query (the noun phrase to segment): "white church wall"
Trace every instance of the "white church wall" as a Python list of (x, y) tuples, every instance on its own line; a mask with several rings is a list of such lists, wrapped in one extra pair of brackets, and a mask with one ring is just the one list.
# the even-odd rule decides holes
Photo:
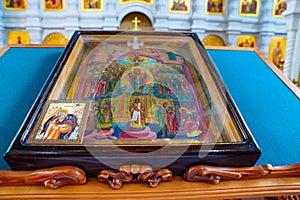
[(24, 31), (29, 32), (31, 43), (35, 44), (42, 43), (47, 36), (52, 33), (61, 33), (70, 38), (75, 30), (118, 30), (122, 19), (128, 14), (134, 12), (140, 12), (147, 16), (151, 22), (155, 31), (191, 31), (197, 33), (201, 40), (209, 35), (216, 35), (223, 39), (226, 45), (231, 46), (237, 46), (237, 40), (239, 35), (249, 35), (256, 36), (257, 47), (267, 56), (272, 36), (287, 37), (287, 43), (284, 73), (291, 77), (297, 77), (300, 63), (300, 59), (298, 55), (300, 50), (299, 28), (300, 9), (299, 0), (285, 0), (288, 4), (285, 18), (280, 18), (272, 16), (274, 0), (261, 0), (257, 16), (241, 16), (239, 12), (240, 6), (240, 0), (235, 0), (225, 1), (224, 14), (207, 14), (205, 11), (205, 0), (191, 0), (189, 13), (181, 13), (169, 12), (169, 7), (168, 0), (154, 0), (152, 5), (135, 2), (131, 3), (122, 4), (117, 0), (103, 0), (102, 10), (83, 10), (82, 1), (74, 0), (65, 0), (65, 9), (58, 11), (50, 11), (44, 9), (43, 1), (27, 0), (27, 9), (23, 10), (5, 10), (3, 4), (0, 5), (0, 46), (5, 45), (8, 41), (7, 35), (9, 31)]

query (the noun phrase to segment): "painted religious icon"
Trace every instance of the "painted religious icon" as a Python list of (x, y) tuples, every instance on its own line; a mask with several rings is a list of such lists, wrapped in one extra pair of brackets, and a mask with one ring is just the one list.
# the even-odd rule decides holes
[(224, 14), (225, 0), (206, 0), (205, 9), (205, 13), (208, 14), (222, 14), (220, 15)]
[(4, 9), (7, 10), (26, 10), (27, 6), (26, 0), (3, 0), (4, 4)]
[(82, 139), (82, 133), (85, 128), (88, 105), (87, 101), (80, 101), (76, 102), (72, 101), (71, 102), (65, 101), (48, 101), (45, 106), (42, 115), (29, 139), (28, 143), (34, 144), (38, 144), (42, 143), (45, 144), (80, 144)]
[(82, 3), (82, 9), (85, 11), (101, 11), (103, 8), (103, 1), (101, 0), (83, 0)]
[(153, 0), (120, 0), (120, 3), (123, 4), (129, 3), (133, 3), (137, 2), (138, 3), (142, 3), (146, 4), (151, 5), (153, 4)]
[(237, 45), (239, 47), (256, 47), (256, 37), (254, 36), (238, 36), (238, 40)]
[(272, 37), (270, 44), (269, 53), (269, 58), (277, 68), (279, 68), (282, 72), (284, 68), (285, 48), (286, 50), (286, 38), (280, 37)]
[(44, 10), (51, 11), (60, 11), (65, 9), (65, 1), (63, 0), (44, 0)]
[(259, 8), (260, 1), (258, 0), (240, 0), (240, 4), (239, 13), (241, 16), (258, 16)]
[(190, 0), (169, 0), (169, 12), (182, 13), (189, 13), (190, 11)]
[(281, 14), (287, 9), (287, 3), (283, 0), (274, 0), (273, 11), (273, 16), (276, 17), (285, 17)]

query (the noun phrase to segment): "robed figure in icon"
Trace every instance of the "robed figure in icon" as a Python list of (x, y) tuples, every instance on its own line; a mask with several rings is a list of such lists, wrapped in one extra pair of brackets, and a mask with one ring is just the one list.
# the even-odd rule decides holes
[(177, 132), (179, 127), (178, 122), (178, 118), (175, 111), (174, 110), (172, 106), (168, 106), (165, 117), (164, 116), (165, 123), (167, 127), (168, 135), (175, 135)]
[(133, 128), (145, 128), (145, 110), (144, 105), (140, 100), (139, 98), (136, 98), (133, 103), (134, 104), (131, 104), (129, 108), (130, 112), (131, 119), (130, 120), (130, 127)]
[(281, 0), (277, 0), (276, 4), (275, 7), (276, 5), (275, 10), (275, 15), (280, 15), (287, 9), (287, 5), (285, 1)]
[(71, 114), (67, 114), (67, 110), (63, 109), (57, 110), (57, 114), (49, 118), (44, 124), (41, 134), (43, 134), (43, 139), (68, 139), (78, 126), (77, 119), (76, 115)]
[(141, 68), (136, 68), (131, 72), (129, 72), (128, 77), (128, 79), (134, 91), (142, 91), (144, 86), (148, 79), (147, 73), (140, 69)]
[(103, 129), (107, 129), (112, 127), (113, 119), (113, 115), (112, 108), (110, 100), (105, 100), (101, 102), (98, 108), (98, 112), (97, 115), (99, 126)]

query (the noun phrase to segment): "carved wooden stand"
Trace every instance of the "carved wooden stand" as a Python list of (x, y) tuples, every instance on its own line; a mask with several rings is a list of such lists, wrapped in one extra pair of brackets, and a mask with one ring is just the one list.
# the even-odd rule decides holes
[(272, 165), (268, 164), (263, 165), (259, 166), (249, 167), (242, 167), (238, 168), (226, 167), (208, 166), (202, 165), (192, 167), (187, 170), (184, 175), (184, 179), (188, 181), (195, 182), (201, 181), (202, 182), (206, 182), (214, 184), (218, 184), (222, 180), (233, 180), (246, 179), (269, 178), (279, 177), (296, 176), (300, 176), (300, 163), (296, 164), (284, 166), (280, 166), (274, 167)]
[[(222, 180), (232, 180), (249, 179), (268, 178), (281, 177), (296, 176), (300, 176), (300, 163), (291, 165), (274, 167), (269, 164), (259, 166), (234, 168), (232, 167), (208, 166), (204, 165), (194, 166), (185, 171), (184, 178), (186, 181), (197, 182), (197, 181), (206, 182), (214, 184), (218, 184)], [(86, 176), (84, 171), (79, 168), (71, 166), (60, 166), (62, 167), (57, 167), (27, 171), (14, 171), (0, 170), (0, 185), (26, 185), (43, 184), (47, 188), (55, 189), (65, 185), (81, 185), (86, 183)], [(120, 167), (120, 170), (103, 170), (98, 173), (97, 180), (100, 182), (106, 182), (114, 189), (120, 189), (124, 183), (137, 183), (147, 182), (150, 187), (157, 187), (162, 181), (171, 181), (173, 177), (172, 172), (168, 169), (161, 169), (153, 171), (151, 166), (145, 165), (125, 165)]]
[(55, 189), (65, 185), (81, 185), (86, 183), (86, 176), (84, 171), (76, 167), (68, 166), (63, 166), (57, 167), (35, 170), (27, 171), (14, 171), (0, 170), (0, 185), (28, 185), (43, 184), (47, 188)]
[(123, 186), (123, 182), (130, 183), (143, 182), (147, 182), (151, 188), (156, 187), (162, 182), (165, 181), (171, 181), (173, 176), (171, 171), (167, 169), (161, 169), (154, 171), (153, 171), (151, 166), (143, 165), (123, 165), (125, 166), (121, 166), (119, 171), (115, 170), (103, 170), (98, 174), (97, 179), (100, 182), (107, 182), (110, 186), (111, 188), (115, 189), (119, 189)]

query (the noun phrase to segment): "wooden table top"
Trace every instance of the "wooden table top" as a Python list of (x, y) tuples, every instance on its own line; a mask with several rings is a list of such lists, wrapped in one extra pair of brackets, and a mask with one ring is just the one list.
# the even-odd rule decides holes
[(189, 182), (185, 181), (180, 177), (174, 177), (173, 181), (161, 183), (157, 188), (151, 188), (146, 184), (141, 183), (131, 184), (124, 184), (122, 188), (118, 190), (111, 189), (107, 183), (100, 183), (95, 179), (88, 179), (87, 184), (76, 186), (64, 186), (54, 190), (48, 189), (41, 185), (31, 186), (0, 186), (0, 199), (84, 199), (93, 199), (97, 198), (106, 199), (151, 199), (216, 199), (249, 198), (265, 196), (284, 196), (294, 194), (300, 195), (300, 177), (269, 178), (252, 180), (222, 181), (217, 185), (199, 182)]

